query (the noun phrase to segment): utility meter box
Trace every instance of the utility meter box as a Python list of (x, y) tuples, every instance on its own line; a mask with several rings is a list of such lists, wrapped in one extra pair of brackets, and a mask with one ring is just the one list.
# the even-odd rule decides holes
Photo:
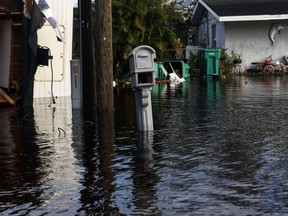
[(81, 109), (82, 107), (83, 100), (82, 97), (82, 75), (80, 65), (80, 60), (78, 59), (74, 59), (70, 61), (71, 73), (71, 94), (72, 108), (77, 109)]
[(129, 54), (129, 60), (131, 79), (131, 87), (136, 88), (151, 87), (155, 85), (154, 64), (154, 59), (156, 58), (156, 54), (154, 49), (149, 46), (145, 45), (141, 45), (143, 46), (139, 46), (132, 50)]

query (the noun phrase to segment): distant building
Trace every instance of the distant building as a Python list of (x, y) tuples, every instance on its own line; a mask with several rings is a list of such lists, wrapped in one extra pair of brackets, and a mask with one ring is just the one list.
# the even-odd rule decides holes
[(243, 60), (243, 65), (247, 68), (253, 67), (250, 62), (258, 62), (262, 61), (271, 54), (274, 60), (279, 60), (285, 63), (283, 56), (288, 55), (288, 29), (284, 29), (288, 26), (288, 1), (278, 0), (269, 1), (265, 0), (252, 0), (248, 1), (238, 0), (199, 0), (192, 15), (192, 24), (196, 26), (193, 36), (193, 46), (208, 48), (226, 48), (228, 53), (236, 53), (240, 55)]

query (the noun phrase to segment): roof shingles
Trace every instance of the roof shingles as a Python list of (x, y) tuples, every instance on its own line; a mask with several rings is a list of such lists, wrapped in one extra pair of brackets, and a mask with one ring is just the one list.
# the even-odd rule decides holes
[(202, 0), (206, 5), (220, 17), (223, 16), (245, 16), (256, 15), (254, 16), (261, 15), (275, 15), (288, 14), (288, 0), (248, 0), (250, 1), (242, 0)]

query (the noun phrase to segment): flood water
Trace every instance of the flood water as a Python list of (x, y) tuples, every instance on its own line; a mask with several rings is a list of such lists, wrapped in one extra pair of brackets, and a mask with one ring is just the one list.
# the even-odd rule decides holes
[(0, 215), (169, 215), (285, 215), (288, 211), (288, 77), (235, 77), (220, 81), (191, 79), (182, 84), (176, 85), (160, 84), (155, 86), (151, 92), (154, 124), (154, 133), (138, 133), (136, 126), (134, 95), (130, 88), (115, 87), (115, 115), (104, 114), (98, 116), (99, 122), (85, 119), (79, 110), (72, 110), (69, 99), (56, 99), (56, 104), (52, 105), (49, 99), (35, 100), (34, 111), (0, 110)]

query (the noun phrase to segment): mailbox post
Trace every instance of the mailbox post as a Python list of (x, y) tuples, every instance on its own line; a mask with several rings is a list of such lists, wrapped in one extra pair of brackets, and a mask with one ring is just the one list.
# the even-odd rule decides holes
[(154, 69), (154, 60), (156, 57), (155, 50), (149, 46), (143, 45), (137, 47), (130, 52), (129, 56), (129, 60), (131, 79), (131, 86), (134, 92), (135, 96), (136, 109), (137, 127), (139, 131), (149, 131), (153, 130), (153, 118), (152, 111), (151, 96), (150, 91), (155, 84)]

